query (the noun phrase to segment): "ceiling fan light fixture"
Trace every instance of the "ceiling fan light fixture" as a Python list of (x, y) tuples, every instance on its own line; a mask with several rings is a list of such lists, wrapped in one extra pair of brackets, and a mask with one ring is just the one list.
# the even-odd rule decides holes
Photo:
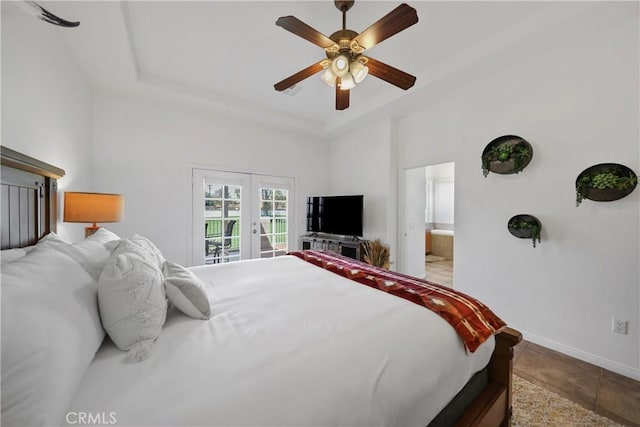
[(321, 74), (321, 78), (328, 86), (332, 87), (335, 87), (336, 81), (336, 77), (332, 72), (330, 67), (329, 67), (325, 69), (325, 71)]
[(340, 55), (333, 59), (330, 68), (334, 75), (338, 77), (342, 77), (349, 72), (349, 61), (346, 55)]
[(368, 74), (368, 67), (360, 62), (358, 61), (353, 61), (350, 66), (350, 72), (354, 79), (355, 83), (359, 83), (363, 81)]
[(345, 75), (341, 77), (340, 89), (343, 90), (348, 90), (354, 88), (356, 83), (354, 79), (350, 73), (346, 73)]
[(415, 85), (416, 77), (362, 54), (383, 41), (417, 23), (418, 19), (416, 10), (404, 2), (359, 33), (346, 28), (346, 13), (353, 4), (355, 0), (343, 1), (334, 0), (335, 5), (342, 14), (342, 29), (334, 32), (328, 37), (294, 16), (283, 16), (277, 19), (276, 25), (293, 34), (306, 40), (323, 49), (327, 58), (313, 64), (273, 85), (276, 91), (282, 91), (317, 73), (321, 73), (322, 80), (329, 86), (334, 88), (336, 102), (335, 107), (337, 111), (349, 108), (350, 89), (364, 80), (369, 73), (375, 77), (406, 91)]

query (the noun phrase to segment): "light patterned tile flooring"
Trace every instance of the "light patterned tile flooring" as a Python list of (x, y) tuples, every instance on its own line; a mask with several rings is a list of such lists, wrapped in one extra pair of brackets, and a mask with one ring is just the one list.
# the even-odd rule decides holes
[(453, 260), (448, 259), (432, 262), (425, 262), (425, 279), (434, 283), (450, 287), (453, 287)]

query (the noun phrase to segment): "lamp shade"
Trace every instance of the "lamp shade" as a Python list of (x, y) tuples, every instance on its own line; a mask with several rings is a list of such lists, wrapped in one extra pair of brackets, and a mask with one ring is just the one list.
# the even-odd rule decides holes
[(75, 192), (74, 192), (64, 192), (64, 222), (91, 223), (108, 223), (121, 221), (123, 217), (124, 203), (124, 195), (115, 194)]

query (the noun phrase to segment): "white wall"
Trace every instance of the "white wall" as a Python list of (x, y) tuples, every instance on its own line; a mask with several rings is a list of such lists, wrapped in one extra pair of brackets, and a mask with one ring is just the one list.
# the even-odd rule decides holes
[[(26, 13), (19, 7), (17, 2), (2, 2), (2, 145), (39, 159), (65, 170), (67, 174), (58, 182), (61, 196), (65, 190), (80, 191), (91, 191), (93, 183), (91, 167), (92, 137), (92, 89), (62, 38), (62, 31), (74, 31), (45, 23)], [(60, 197), (58, 232), (64, 239), (77, 240), (84, 236), (84, 225), (62, 223), (62, 197)]]
[(136, 232), (146, 236), (156, 243), (167, 258), (179, 263), (188, 264), (191, 247), (192, 209), (191, 176), (193, 167), (208, 169), (287, 176), (295, 179), (297, 205), (295, 222), (298, 234), (305, 231), (306, 196), (323, 192), (327, 189), (329, 171), (325, 144), (300, 136), (225, 118), (205, 110), (178, 105), (167, 105), (140, 99), (130, 99), (125, 96), (98, 92), (95, 98), (94, 113), (94, 167), (96, 191), (121, 193), (125, 195), (125, 221), (109, 227), (121, 236), (129, 236)]
[(393, 128), (390, 120), (384, 120), (345, 135), (331, 140), (329, 147), (329, 155), (328, 170), (330, 177), (329, 193), (337, 195), (358, 194), (363, 194), (365, 206), (364, 215), (364, 238), (372, 240), (378, 238), (384, 243), (390, 245), (392, 262), (396, 259), (395, 240), (395, 193), (393, 189), (395, 185), (395, 148), (393, 140)]
[[(525, 338), (629, 376), (640, 377), (640, 229), (640, 189), (620, 201), (605, 203), (586, 201), (579, 207), (575, 206), (574, 178), (586, 167), (599, 162), (619, 162), (640, 173), (639, 130), (638, 3), (614, 3), (612, 9), (591, 11), (588, 16), (577, 17), (575, 27), (569, 26), (552, 49), (533, 49), (516, 62), (453, 92), (446, 102), (415, 113), (397, 123), (399, 169), (455, 159), (456, 167), (456, 226), (455, 267), (456, 287), (485, 301), (510, 324), (525, 333)], [(534, 146), (532, 163), (521, 174), (506, 176), (491, 174), (484, 179), (480, 169), (480, 155), (485, 145), (494, 138), (506, 134), (521, 135)], [(517, 239), (507, 233), (506, 224), (511, 215), (530, 212), (542, 221), (542, 243), (534, 250), (530, 241)], [(629, 335), (611, 333), (611, 316), (629, 319)]]
[[(524, 332), (524, 338), (631, 377), (640, 378), (640, 189), (623, 200), (609, 203), (584, 202), (579, 208), (575, 207), (575, 178), (584, 168), (599, 162), (620, 162), (640, 173), (639, 89), (639, 30), (637, 2), (597, 3), (531, 39), (457, 73), (446, 95), (441, 82), (434, 86), (419, 89), (423, 107), (410, 116), (387, 123), (392, 132), (381, 132), (379, 122), (332, 142), (332, 190), (376, 194), (375, 184), (383, 187), (413, 167), (456, 161), (456, 226), (455, 267), (456, 287), (485, 301), (510, 324)], [(482, 177), (479, 157), (486, 143), (503, 134), (518, 134), (532, 143), (535, 152), (531, 164), (519, 175)], [(542, 244), (534, 250), (530, 241), (513, 238), (506, 229), (507, 220), (516, 213), (530, 213), (542, 220)], [(398, 236), (398, 244), (391, 254), (404, 250), (402, 226), (385, 222), (381, 205), (374, 213), (366, 212), (377, 235)], [(629, 320), (629, 335), (611, 333), (611, 316)], [(391, 184), (391, 193), (379, 195), (380, 199), (397, 197), (396, 187)], [(398, 218), (404, 218), (403, 199), (399, 202)], [(402, 192), (406, 184), (401, 180), (398, 187)]]
[(449, 162), (429, 166), (425, 168), (425, 179), (429, 180), (446, 179), (453, 179), (455, 174), (455, 163)]

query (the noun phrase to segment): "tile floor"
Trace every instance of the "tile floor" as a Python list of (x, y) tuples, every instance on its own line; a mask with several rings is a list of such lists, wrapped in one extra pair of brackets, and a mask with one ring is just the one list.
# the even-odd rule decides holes
[(623, 425), (640, 427), (640, 382), (636, 381), (566, 355), (523, 340), (515, 349), (514, 360), (514, 373), (524, 379), (564, 397), (582, 406)]
[[(524, 379), (564, 397), (582, 406), (625, 426), (640, 427), (640, 382), (615, 373), (524, 340), (515, 348), (514, 363), (514, 373)], [(453, 261), (447, 259), (434, 262), (425, 262), (426, 279), (439, 284), (453, 287)]]
[(445, 259), (440, 261), (432, 262), (425, 262), (425, 279), (434, 283), (450, 287), (453, 287), (453, 260), (449, 259)]

